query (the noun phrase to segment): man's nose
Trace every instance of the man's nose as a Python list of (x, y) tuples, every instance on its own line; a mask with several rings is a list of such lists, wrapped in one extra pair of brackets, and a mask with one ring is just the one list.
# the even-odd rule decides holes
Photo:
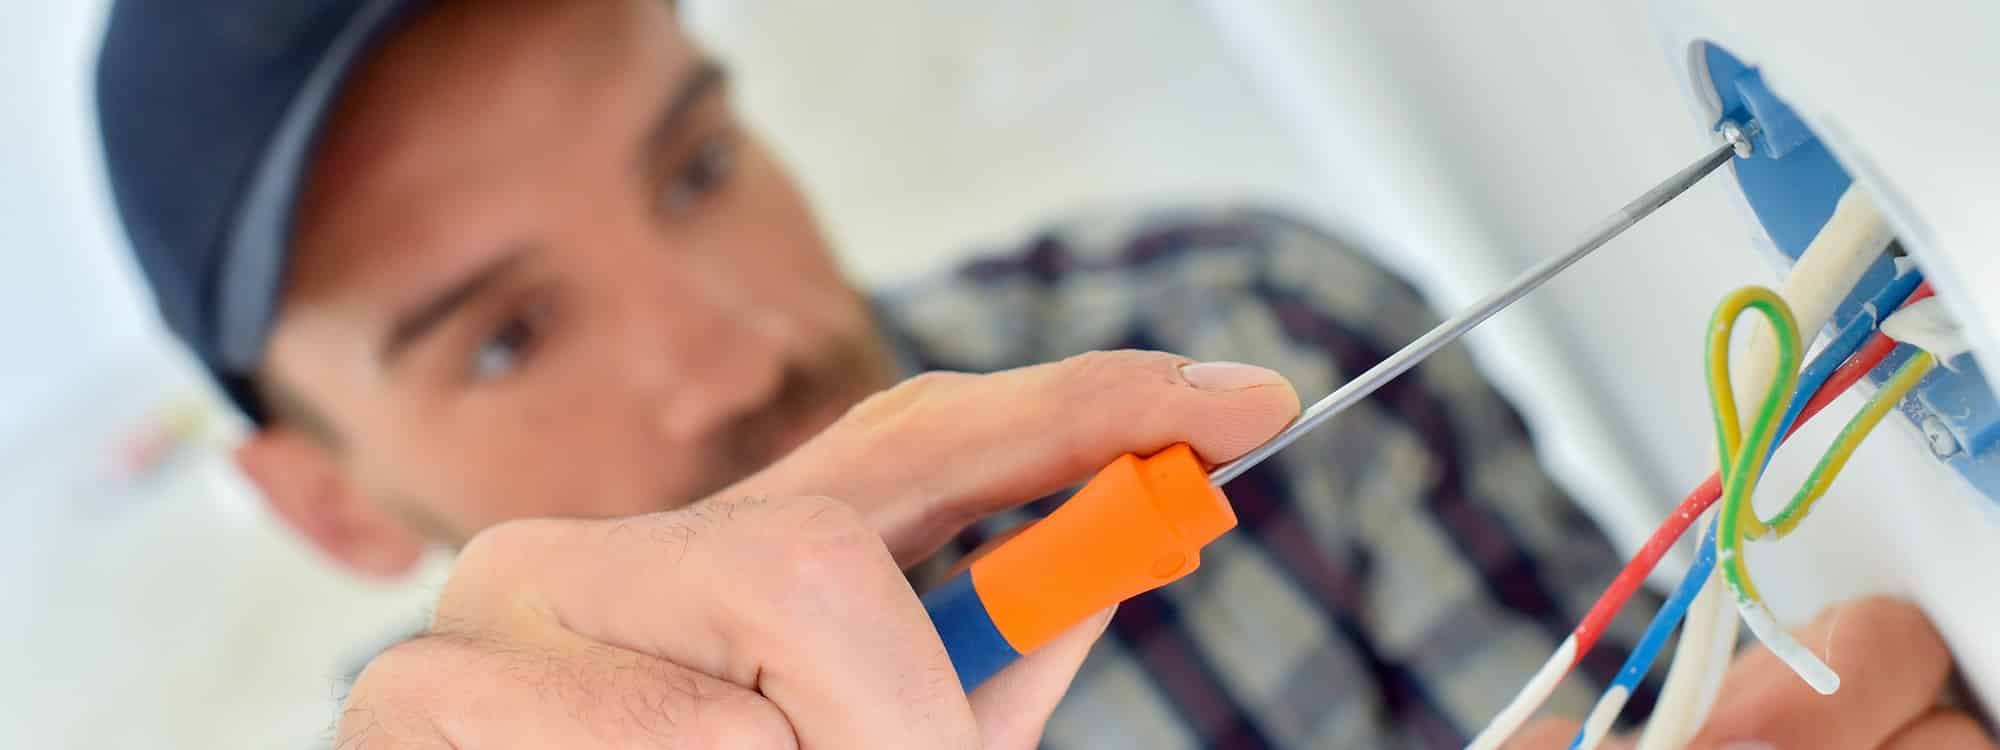
[(668, 270), (654, 287), (640, 314), (647, 324), (635, 327), (647, 333), (645, 343), (659, 359), (660, 425), (666, 436), (675, 441), (696, 440), (764, 406), (776, 397), (786, 374), (790, 331), (781, 316), (732, 283), (726, 271), (689, 261)]

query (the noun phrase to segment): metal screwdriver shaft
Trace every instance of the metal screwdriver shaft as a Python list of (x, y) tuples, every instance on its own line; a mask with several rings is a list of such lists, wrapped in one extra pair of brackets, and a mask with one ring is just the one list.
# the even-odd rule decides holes
[(1212, 483), (1220, 486), (1237, 477), (1375, 391), (1518, 300), (1678, 196), (1730, 159), (1742, 134), (1730, 140), (1640, 196), (1600, 223), (1579, 246), (1561, 255), (1546, 260), (1522, 274), (1514, 282), (1449, 319), (1304, 410), (1298, 419), (1270, 440), (1236, 460), (1218, 466), (1208, 474)]
[(1216, 489), (1342, 411), (1547, 280), (1678, 195), (1729, 158), (1735, 142), (1719, 148), (1623, 208), (1594, 231), (1582, 245), (1529, 271), (1521, 279), (1423, 336), (1305, 411), (1297, 422), (1240, 459), (1207, 472), (1187, 443), (1179, 443), (1147, 456), (1124, 454), (1102, 468), (1058, 509), (972, 562), (966, 569), (923, 596), (925, 609), (942, 640), (960, 684), (968, 691), (1106, 607), (1179, 580), (1197, 568), (1201, 550), (1238, 524), (1226, 498)]

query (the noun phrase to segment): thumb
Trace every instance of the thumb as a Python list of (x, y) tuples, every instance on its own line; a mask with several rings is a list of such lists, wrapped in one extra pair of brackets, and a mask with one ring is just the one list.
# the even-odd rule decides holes
[(1238, 363), (1199, 363), (1155, 351), (1093, 352), (1048, 364), (984, 375), (933, 373), (904, 382), (857, 405), (837, 423), (773, 467), (740, 485), (737, 493), (773, 496), (802, 493), (844, 498), (862, 512), (905, 566), (924, 558), (965, 525), (994, 512), (1047, 495), (1083, 479), (1124, 453), (1149, 454), (1183, 441), (1210, 464), (1234, 459), (1270, 438), (1299, 414), (1298, 398), (1289, 383), (1272, 370)]
[(976, 689), (969, 696), (972, 708), (979, 725), (984, 747), (993, 750), (1025, 750), (1039, 746), (1046, 724), (1066, 693), (1092, 647), (1107, 628), (1116, 606), (1071, 628), (1040, 648), (1025, 655)]

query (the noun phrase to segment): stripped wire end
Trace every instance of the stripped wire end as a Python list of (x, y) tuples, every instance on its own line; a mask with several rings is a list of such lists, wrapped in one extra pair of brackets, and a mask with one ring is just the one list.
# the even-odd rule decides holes
[(1841, 681), (1838, 675), (1802, 643), (1790, 635), (1762, 601), (1745, 598), (1741, 592), (1737, 592), (1736, 603), (1739, 613), (1754, 635), (1776, 656), (1797, 674), (1809, 686), (1821, 695), (1831, 695), (1839, 689)]
[[(1708, 523), (1693, 564), (1674, 593), (1666, 600), (1621, 669), (1572, 741), (1571, 750), (1593, 750), (1607, 737), (1620, 711), (1657, 657), (1658, 653), (1711, 577), (1718, 558), (1716, 538), (1718, 523)], [(1875, 318), (1853, 321), (1800, 373), (1798, 388), (1778, 431), (1782, 442), (1889, 357), (1897, 342), (1877, 331)], [(1718, 474), (1711, 474), (1706, 482), (1689, 495), (1621, 574), (1619, 581), (1635, 580), (1656, 563), (1659, 555), (1698, 516), (1719, 498), (1722, 491)], [(1933, 292), (1920, 273), (1910, 268), (1868, 303), (1878, 310), (1903, 308), (1929, 297)], [(1592, 610), (1592, 616), (1614, 614), (1631, 590), (1614, 585)], [(1781, 515), (1772, 531), (1781, 536), (1797, 525)], [(1810, 505), (1803, 505), (1793, 518), (1801, 518)]]
[(1749, 501), (1770, 454), (1772, 434), (1790, 426), (1773, 424), (1776, 385), (1766, 397), (1747, 434), (1737, 422), (1733, 394), (1728, 377), (1728, 339), (1736, 319), (1750, 308), (1764, 314), (1778, 334), (1778, 384), (1795, 379), (1799, 333), (1786, 305), (1774, 293), (1754, 287), (1730, 295), (1718, 310), (1711, 328), (1709, 359), (1710, 391), (1715, 410), (1718, 445), (1726, 472), (1718, 526), (1718, 560), (1740, 616), (1760, 641), (1817, 692), (1831, 695), (1841, 682), (1831, 668), (1784, 630), (1763, 600), (1748, 571), (1741, 544), (1751, 540), (1784, 538), (1803, 522), (1869, 433), (1935, 366), (1935, 357), (1924, 351), (1909, 359), (1846, 425), (1790, 502), (1770, 520), (1759, 518)]

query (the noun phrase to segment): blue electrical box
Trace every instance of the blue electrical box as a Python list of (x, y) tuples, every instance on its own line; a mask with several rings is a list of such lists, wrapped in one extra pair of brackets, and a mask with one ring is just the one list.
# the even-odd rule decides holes
[[(1829, 218), (1852, 179), (1801, 119), (1765, 85), (1761, 74), (1715, 44), (1707, 44), (1704, 53), (1710, 87), (1720, 104), (1721, 120), (1741, 125), (1756, 124), (1752, 156), (1734, 159), (1734, 173), (1747, 202), (1779, 252), (1796, 261)], [(1992, 500), (2000, 501), (2000, 406), (1973, 358), (1961, 355), (1932, 373), (1900, 407), (1902, 413), (1931, 437), (1933, 452)], [(1907, 267), (1907, 261), (1885, 256), (1866, 272), (1854, 293), (1837, 308), (1829, 325), (1836, 331), (1862, 315), (1887, 315), (1889, 311), (1874, 311), (1867, 301)], [(1901, 349), (1868, 376), (1878, 388), (1910, 354)]]

